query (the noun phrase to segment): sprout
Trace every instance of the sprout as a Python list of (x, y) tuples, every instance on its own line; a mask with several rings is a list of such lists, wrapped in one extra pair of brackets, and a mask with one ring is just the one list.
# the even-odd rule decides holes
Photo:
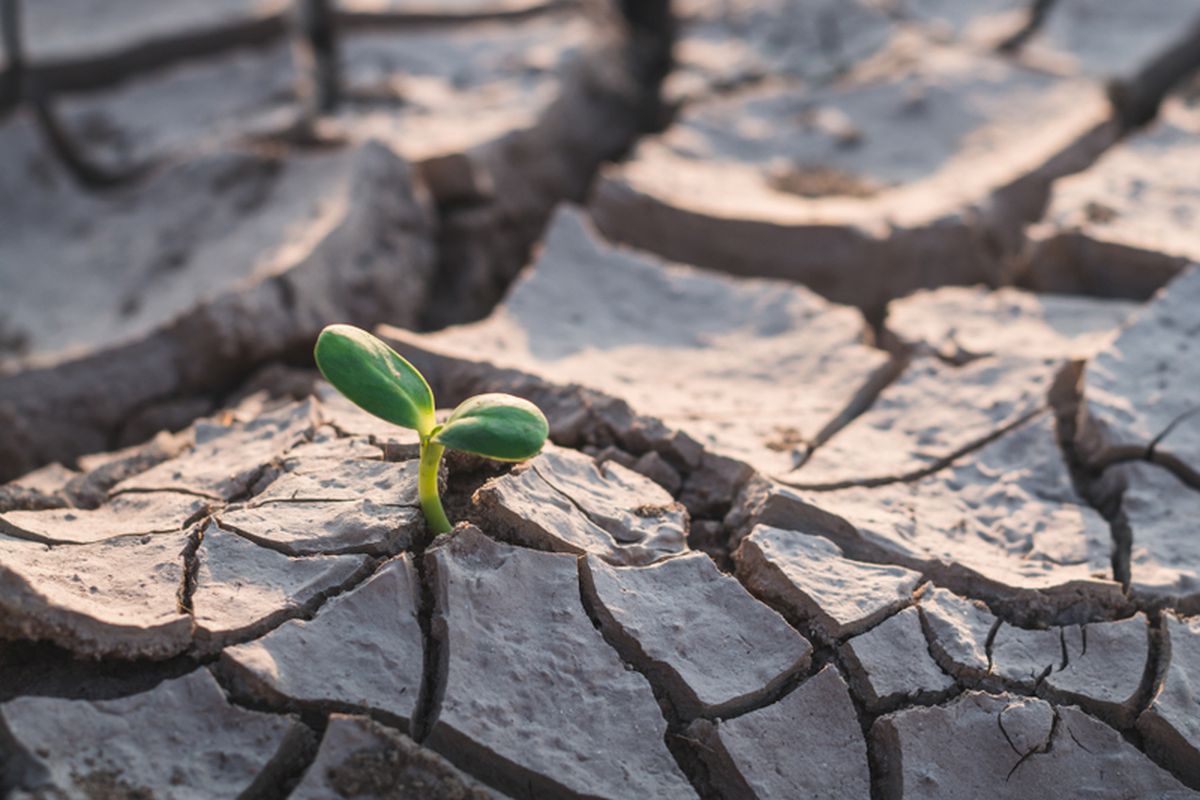
[(441, 425), (436, 422), (433, 392), (425, 379), (415, 367), (372, 334), (349, 325), (329, 325), (319, 335), (314, 353), (318, 369), (337, 390), (364, 410), (393, 424), (415, 430), (421, 438), (418, 485), (419, 500), (430, 529), (437, 535), (452, 530), (439, 497), (438, 469), (446, 447), (501, 461), (522, 461), (539, 453), (548, 434), (548, 423), (539, 409), (530, 402), (510, 395), (495, 393), (477, 395), (462, 402)]

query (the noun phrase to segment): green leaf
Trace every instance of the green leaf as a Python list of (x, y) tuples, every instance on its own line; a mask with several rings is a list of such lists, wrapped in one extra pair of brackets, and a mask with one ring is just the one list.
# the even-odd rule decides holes
[(452, 448), (503, 461), (520, 461), (536, 455), (541, 449), (548, 434), (548, 424), (542, 412), (530, 402), (508, 394), (490, 393), (472, 397), (461, 403), (433, 437), (433, 441)]
[(366, 411), (396, 425), (417, 430), (423, 436), (428, 436), (435, 426), (434, 399), (429, 385), (415, 367), (380, 340), (364, 330), (348, 325), (328, 325), (318, 337), (314, 353), (317, 366), (328, 381), (351, 401)]

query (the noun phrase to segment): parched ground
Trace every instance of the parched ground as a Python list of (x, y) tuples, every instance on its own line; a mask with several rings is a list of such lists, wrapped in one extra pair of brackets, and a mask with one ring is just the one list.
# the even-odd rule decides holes
[[(337, 112), (307, 126), (282, 3), (116, 3), (102, 14), (77, 0), (26, 3), (27, 73), (50, 93), (53, 119), (0, 91), (0, 481), (0, 663), (0, 794), (22, 800), (194, 798), (1198, 798), (1200, 793), (1200, 84), (1187, 74), (1200, 47), (1200, 11), (1191, 0), (1130, 4), (1094, 0), (846, 3), (679, 0), (671, 27), (646, 6), (512, 0), (339, 3), (345, 100)], [(454, 532), (431, 539), (416, 503), (417, 437), (352, 407), (309, 368), (308, 352), (320, 326), (338, 320), (370, 326), (424, 372), (446, 408), (479, 391), (507, 391), (537, 402), (550, 420), (551, 444), (516, 467), (450, 453), (441, 478)], [(113, 181), (101, 186), (61, 158), (56, 129)]]

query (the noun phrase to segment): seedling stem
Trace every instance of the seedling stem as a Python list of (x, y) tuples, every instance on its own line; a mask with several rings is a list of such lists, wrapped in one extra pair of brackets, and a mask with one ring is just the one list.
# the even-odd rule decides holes
[(331, 325), (322, 330), (313, 353), (319, 369), (334, 387), (362, 409), (393, 424), (415, 430), (419, 435), (418, 499), (431, 531), (437, 536), (453, 529), (441, 502), (439, 490), (439, 469), (446, 447), (501, 461), (522, 461), (539, 453), (549, 432), (545, 416), (530, 402), (507, 394), (491, 393), (474, 396), (461, 403), (441, 425), (436, 422), (434, 395), (423, 375), (410, 363), (370, 333), (348, 325)]
[(440, 465), (445, 448), (441, 445), (424, 438), (420, 446), (420, 456), (418, 478), (418, 492), (420, 504), (430, 529), (435, 536), (451, 531), (452, 527), (446, 515), (440, 498), (438, 481)]

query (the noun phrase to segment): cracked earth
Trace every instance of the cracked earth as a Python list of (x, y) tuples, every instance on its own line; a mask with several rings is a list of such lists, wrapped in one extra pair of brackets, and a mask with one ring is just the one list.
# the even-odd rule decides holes
[[(344, 98), (337, 110), (308, 125), (283, 2), (196, 3), (25, 3), (23, 56), (0, 59), (0, 696), (0, 794), (22, 800), (194, 798), (1200, 798), (1200, 194), (1200, 12), (1192, 0), (1136, 5), (1096, 0), (676, 1), (669, 20), (658, 4), (513, 0), (338, 2)], [(321, 326), (339, 320), (370, 327), (422, 370), (446, 407), (480, 391), (506, 391), (535, 401), (550, 420), (550, 443), (530, 462), (506, 466), (451, 452), (440, 476), (454, 532), (432, 539), (416, 504), (417, 435), (366, 415), (318, 378), (307, 355)]]

